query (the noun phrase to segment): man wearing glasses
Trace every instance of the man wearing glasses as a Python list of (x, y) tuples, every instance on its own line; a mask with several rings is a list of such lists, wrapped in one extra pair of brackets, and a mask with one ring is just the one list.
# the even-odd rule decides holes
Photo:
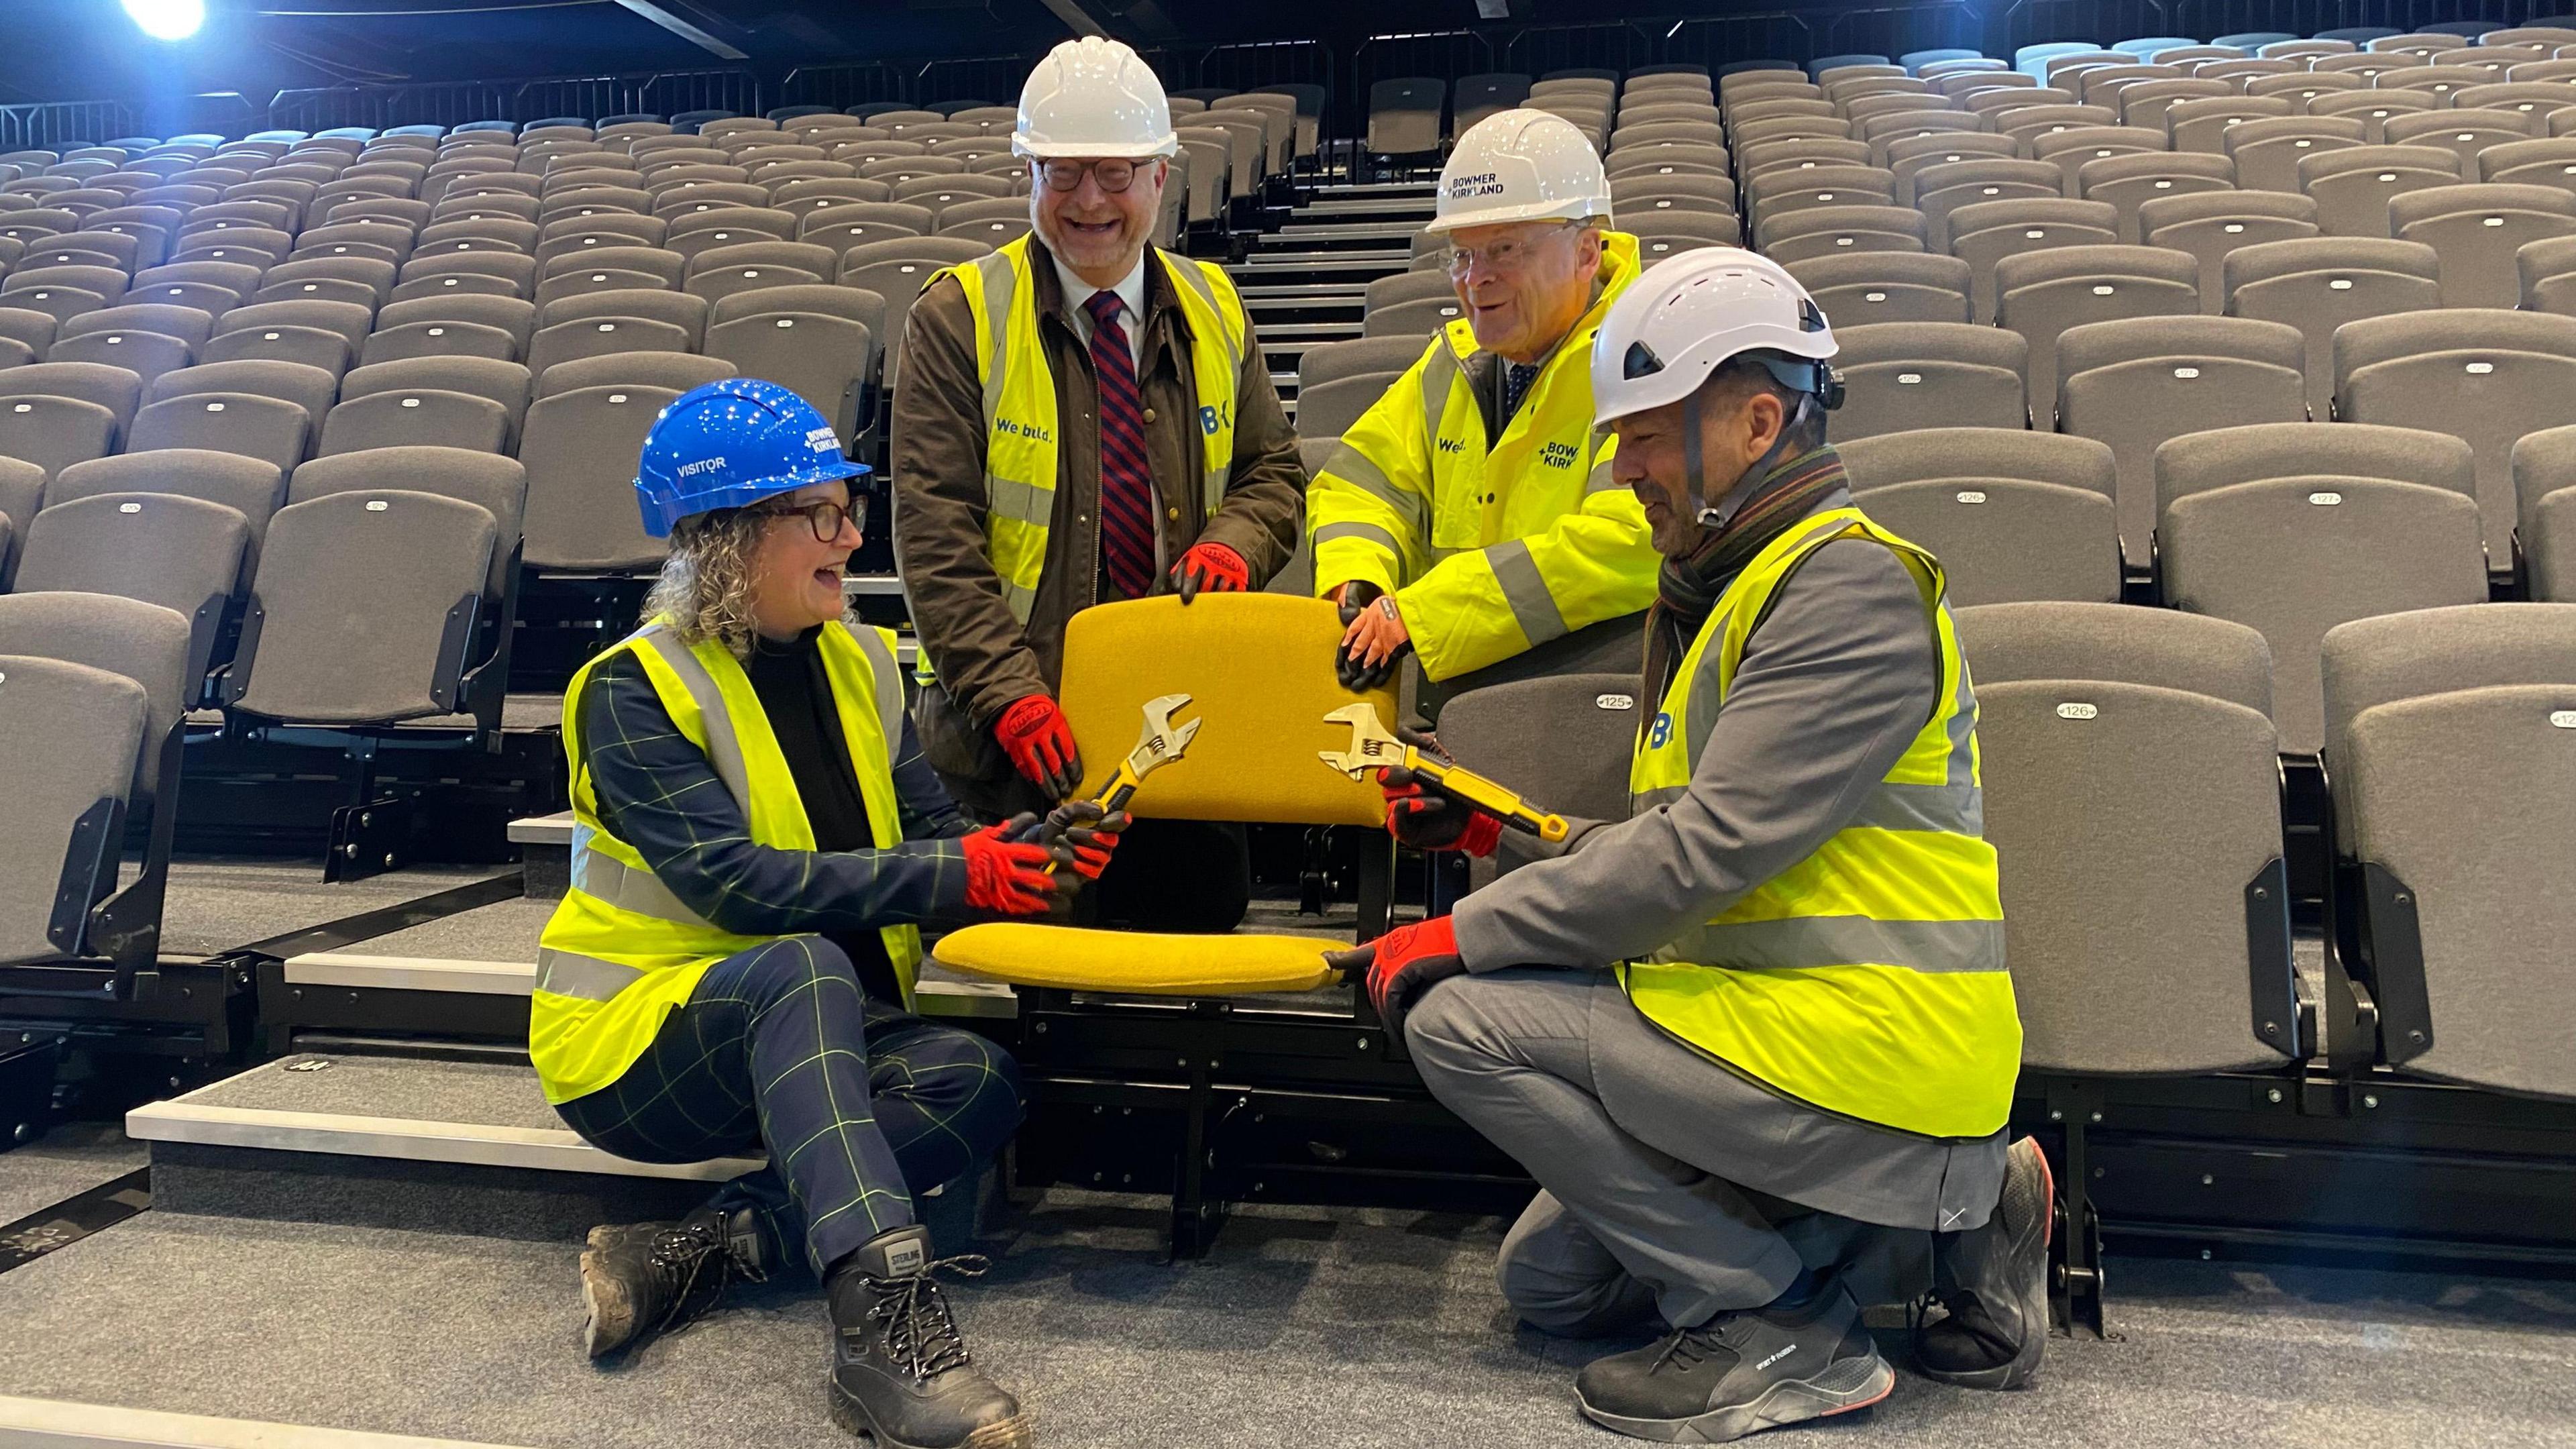
[[(962, 804), (992, 819), (1061, 801), (1083, 777), (1071, 731), (1055, 700), (1066, 622), (1081, 608), (1161, 592), (1257, 589), (1292, 556), (1305, 476), (1263, 355), (1223, 269), (1148, 247), (1177, 143), (1160, 81), (1128, 46), (1093, 36), (1060, 45), (1034, 69), (1021, 98), (1013, 151), (1030, 163), (1033, 234), (933, 278), (910, 314), (891, 425), (897, 550), (931, 682), (921, 691), (918, 722), (928, 756)], [(1225, 930), (1240, 920), (1248, 885), (1241, 835), (1190, 822), (1152, 822), (1134, 833), (1098, 899), (1102, 920), (1170, 930)]]
[[(1573, 124), (1540, 110), (1511, 110), (1484, 119), (1460, 138), (1443, 170), (1430, 231), (1450, 240), (1449, 274), (1464, 314), (1435, 335), (1423, 355), (1350, 430), (1311, 486), (1309, 517), (1317, 592), (1340, 603), (1347, 621), (1340, 673), (1354, 689), (1381, 683), (1411, 651), (1440, 693), (1523, 673), (1637, 669), (1642, 632), (1630, 618), (1653, 602), (1658, 561), (1639, 504), (1610, 478), (1611, 438), (1595, 432), (1587, 356), (1596, 326), (1639, 269), (1635, 238), (1606, 229), (1611, 203), (1601, 160)], [(1504, 670), (1493, 667), (1540, 649)]]

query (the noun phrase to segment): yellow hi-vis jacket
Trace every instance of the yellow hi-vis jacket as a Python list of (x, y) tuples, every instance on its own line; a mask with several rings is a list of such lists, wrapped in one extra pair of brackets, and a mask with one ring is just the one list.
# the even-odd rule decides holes
[(1479, 669), (1580, 628), (1644, 609), (1654, 600), (1659, 563), (1639, 502), (1609, 476), (1614, 439), (1594, 432), (1589, 364), (1594, 335), (1611, 304), (1639, 272), (1635, 237), (1604, 233), (1599, 297), (1542, 365), (1517, 413), (1489, 445), (1482, 408), (1471, 387), (1457, 385), (1476, 346), (1470, 322), (1455, 319), (1351, 429), (1307, 490), (1316, 594), (1322, 597), (1346, 582), (1365, 580), (1394, 595), (1425, 674), (1438, 681)]
[[(628, 652), (638, 659), (679, 732), (702, 750), (746, 815), (752, 842), (771, 849), (813, 851), (816, 841), (789, 766), (743, 667), (719, 641), (685, 645), (664, 621), (657, 619), (583, 666), (566, 691), (564, 733), (575, 819), (570, 888), (542, 932), (530, 1025), (530, 1054), (550, 1103), (561, 1103), (610, 1085), (645, 1052), (669, 1013), (687, 1001), (708, 966), (774, 938), (730, 933), (703, 919), (661, 883), (637, 851), (602, 827), (575, 715), (588, 680), (603, 660)], [(868, 627), (835, 626), (819, 634), (821, 652), (876, 845), (887, 849), (901, 842), (901, 816), (891, 772), (891, 742), (900, 739), (904, 696), (890, 632)], [(881, 937), (908, 1003), (922, 952), (918, 931), (909, 925), (882, 929)]]
[[(1024, 235), (980, 259), (937, 274), (957, 277), (973, 318), (986, 424), (987, 553), (1014, 619), (1026, 625), (1041, 581), (1059, 476), (1056, 431), (1059, 399), (1039, 333), (1029, 241)], [(1233, 460), (1237, 386), (1251, 329), (1234, 285), (1222, 267), (1152, 249), (1173, 285), (1193, 338), (1218, 342), (1190, 349), (1205, 457), (1203, 514), (1213, 516), (1225, 496)], [(921, 662), (922, 678), (931, 678), (926, 654)]]
[[(1981, 1138), (2004, 1127), (2019, 1068), (2021, 1031), (2005, 961), (1995, 852), (1984, 840), (1974, 692), (1946, 600), (1946, 576), (1933, 556), (1873, 524), (1857, 508), (1836, 508), (1803, 520), (1770, 544), (1726, 587), (1641, 739), (1632, 762), (1632, 810), (1645, 811), (1686, 794), (1692, 775), (1693, 713), (1713, 715), (1730, 689), (1748, 640), (1786, 578), (1815, 550), (1836, 539), (1869, 538), (1893, 550), (1916, 580), (1940, 654), (1939, 704), (1853, 820), (1810, 855), (1679, 940), (1621, 970), (1626, 991), (1642, 1013), (1674, 1036), (1782, 1093), (1837, 1114), (1937, 1138)], [(1710, 650), (1717, 651), (1713, 694), (1700, 672)]]

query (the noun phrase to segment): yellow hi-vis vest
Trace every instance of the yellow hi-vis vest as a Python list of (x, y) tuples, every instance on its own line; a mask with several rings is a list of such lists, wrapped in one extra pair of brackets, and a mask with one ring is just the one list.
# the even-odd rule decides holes
[[(1640, 812), (1679, 799), (1752, 635), (1787, 577), (1817, 549), (1834, 540), (1866, 537), (1892, 549), (1915, 579), (1939, 645), (1940, 703), (1852, 821), (1808, 856), (1651, 957), (1621, 967), (1626, 992), (1644, 1015), (1679, 1039), (1785, 1095), (1847, 1117), (1937, 1138), (1981, 1138), (2004, 1127), (2019, 1066), (2021, 1031), (2005, 961), (1995, 850), (1984, 840), (1974, 690), (1953, 626), (1942, 568), (1930, 554), (1882, 529), (1851, 507), (1805, 519), (1770, 544), (1727, 586), (1641, 739), (1632, 764), (1632, 809)], [(1703, 657), (1717, 650), (1713, 689), (1701, 684)]]
[(1477, 347), (1470, 322), (1456, 319), (1431, 340), (1423, 356), (1347, 432), (1309, 486), (1307, 505), (1317, 595), (1357, 579), (1394, 594), (1425, 674), (1438, 681), (1485, 667), (1583, 627), (1645, 609), (1654, 599), (1660, 562), (1639, 502), (1610, 477), (1614, 438), (1594, 431), (1590, 360), (1594, 336), (1608, 309), (1640, 272), (1634, 236), (1604, 233), (1599, 297), (1544, 362), (1519, 409), (1491, 444), (1473, 387), (1457, 385)]
[[(611, 1084), (646, 1051), (668, 1014), (688, 1000), (701, 976), (714, 962), (777, 938), (730, 933), (705, 920), (671, 894), (634, 849), (602, 827), (575, 713), (588, 680), (602, 661), (629, 652), (639, 660), (679, 732), (702, 750), (746, 814), (753, 843), (778, 850), (815, 850), (811, 824), (776, 736), (740, 662), (718, 641), (686, 645), (658, 619), (604, 652), (575, 675), (566, 694), (564, 731), (575, 820), (569, 889), (542, 932), (530, 1025), (530, 1054), (550, 1103), (561, 1103)], [(891, 741), (900, 740), (904, 696), (890, 632), (846, 624), (822, 630), (821, 652), (876, 845), (889, 848), (901, 841), (900, 815), (891, 773)], [(882, 940), (908, 1002), (922, 952), (918, 932), (909, 925), (882, 929)]]
[[(937, 275), (957, 277), (973, 318), (986, 424), (987, 552), (1014, 620), (1026, 624), (1042, 577), (1058, 479), (1058, 393), (1039, 335), (1030, 239), (1024, 235), (975, 262), (952, 267)], [(1193, 344), (1189, 349), (1204, 451), (1203, 516), (1213, 516), (1226, 494), (1234, 451), (1238, 382), (1251, 332), (1240, 299), (1223, 268), (1153, 249), (1179, 301)]]

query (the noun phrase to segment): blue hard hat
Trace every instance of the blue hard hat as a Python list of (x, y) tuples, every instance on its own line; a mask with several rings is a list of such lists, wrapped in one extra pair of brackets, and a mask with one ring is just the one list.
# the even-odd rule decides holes
[(738, 378), (700, 385), (676, 399), (659, 414), (643, 444), (634, 485), (646, 534), (667, 539), (678, 520), (709, 511), (747, 505), (818, 482), (865, 477), (872, 470), (845, 457), (835, 430), (822, 414), (790, 389), (766, 380)]

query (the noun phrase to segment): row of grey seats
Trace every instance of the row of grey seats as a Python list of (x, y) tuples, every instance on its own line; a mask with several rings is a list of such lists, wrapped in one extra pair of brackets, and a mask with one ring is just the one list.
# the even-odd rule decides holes
[[(2430, 1011), (2425, 1043), (2341, 1040), (2357, 1023), (2325, 1021), (2326, 1042), (2303, 1041), (2284, 873), (2285, 821), (2273, 709), (2276, 663), (2260, 632), (2227, 620), (2104, 604), (2031, 602), (1960, 608), (1956, 628), (1977, 683), (1986, 838), (1996, 847), (2026, 1072), (2134, 1076), (2295, 1070), (2322, 1054), (2497, 1091), (2576, 1097), (2576, 1068), (2561, 1047), (2576, 1011), (2557, 966), (2576, 913), (2563, 873), (2576, 847), (2576, 819), (2562, 804), (2576, 784), (2576, 604), (2472, 604), (2389, 614), (2342, 624), (2324, 637), (2325, 761), (2332, 788), (2336, 858), (2395, 886), (2335, 902), (2359, 948), (2326, 965), (2367, 978), (2407, 972)], [(1628, 676), (1591, 674), (1498, 685), (1455, 697), (1442, 712), (1442, 741), (1463, 761), (1565, 809), (1622, 817), (1635, 723)], [(2100, 1002), (2154, 981), (2153, 1013), (2104, 1013)]]
[(424, 358), (359, 368), (337, 384), (318, 369), (268, 361), (213, 364), (164, 376), (164, 389), (191, 372), (234, 387), (261, 386), (269, 391), (178, 392), (135, 411), (128, 429), (110, 405), (134, 393), (132, 374), (93, 364), (36, 364), (0, 372), (0, 388), (13, 372), (44, 372), (62, 393), (96, 386), (86, 398), (39, 394), (0, 395), (0, 455), (21, 482), (0, 505), (18, 534), (86, 469), (129, 479), (162, 478), (165, 490), (188, 494), (199, 455), (222, 455), (279, 478), (308, 464), (301, 440), (318, 425), (324, 446), (312, 461), (331, 462), (426, 446), (451, 456), (483, 455), (524, 465), (531, 485), (529, 564), (546, 572), (624, 572), (657, 566), (663, 546), (643, 535), (628, 496), (635, 453), (659, 408), (692, 386), (738, 374), (724, 359), (668, 352), (611, 354), (557, 364), (532, 387), (526, 367), (485, 358)]
[[(1940, 426), (2037, 427), (2108, 444), (2117, 470), (2121, 528), (2132, 567), (2145, 567), (2155, 450), (2172, 437), (2245, 424), (2335, 420), (2410, 428), (2451, 435), (2468, 446), (2487, 551), (2498, 574), (2512, 572), (2511, 537), (2517, 518), (2512, 458), (2525, 436), (2576, 423), (2576, 317), (2459, 308), (2394, 314), (2345, 323), (2332, 334), (2327, 408), (2314, 408), (2303, 375), (2304, 342), (2296, 329), (2282, 323), (2240, 317), (2146, 316), (2016, 330), (1946, 322), (1871, 324), (1838, 331), (1847, 399), (1834, 420), (1835, 437), (1847, 441)], [(2021, 312), (2046, 316), (2045, 293), (2033, 287)]]

